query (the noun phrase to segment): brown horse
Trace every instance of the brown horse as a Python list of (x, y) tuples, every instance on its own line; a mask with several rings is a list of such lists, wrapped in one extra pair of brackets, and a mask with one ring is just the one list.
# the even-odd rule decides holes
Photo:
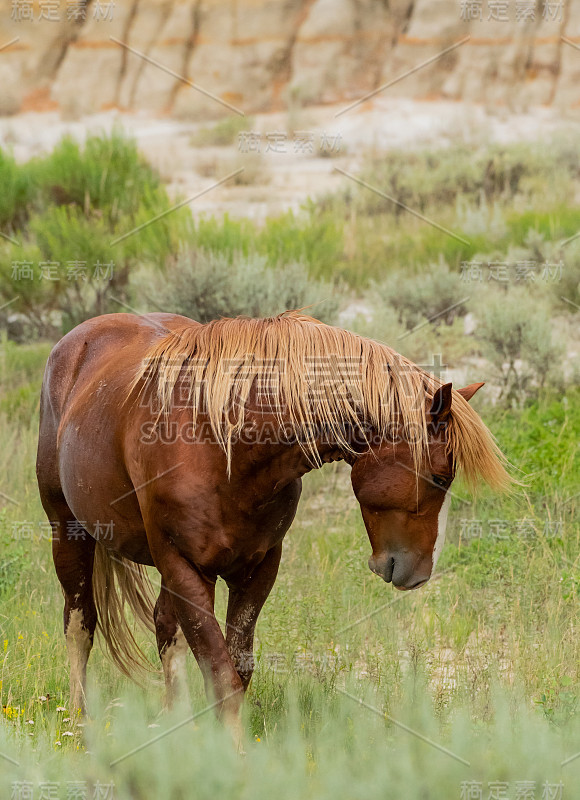
[[(204, 325), (170, 314), (100, 316), (78, 326), (57, 344), (48, 359), (42, 391), (37, 473), (42, 503), (53, 528), (53, 561), (65, 595), (64, 627), (70, 662), (71, 711), (84, 708), (86, 667), (97, 623), (116, 662), (128, 674), (134, 674), (139, 661), (123, 610), (127, 601), (137, 618), (155, 628), (170, 703), (180, 688), (186, 645), (192, 649), (218, 711), (240, 739), (240, 704), (253, 672), (253, 638), (257, 618), (276, 578), (284, 537), (295, 515), (304, 474), (328, 461), (344, 460), (352, 466), (352, 486), (360, 505), (372, 548), (369, 567), (399, 589), (416, 589), (430, 578), (441, 550), (450, 498), (447, 491), (459, 467), (473, 485), (481, 479), (498, 488), (509, 483), (504, 460), (485, 425), (467, 402), (482, 383), (455, 391), (385, 345), (321, 323), (296, 311), (267, 319), (221, 319)], [(214, 615), (214, 591), (218, 575), (230, 587), (225, 637)], [(155, 565), (161, 576), (161, 589), (153, 610), (145, 565)]]

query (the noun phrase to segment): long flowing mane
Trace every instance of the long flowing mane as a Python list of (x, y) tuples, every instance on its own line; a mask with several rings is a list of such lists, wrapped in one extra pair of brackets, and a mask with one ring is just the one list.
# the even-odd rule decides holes
[[(224, 318), (201, 325), (186, 326), (170, 332), (148, 351), (132, 385), (132, 390), (143, 381), (155, 391), (161, 411), (169, 411), (178, 381), (186, 380), (195, 425), (202, 411), (207, 414), (215, 437), (226, 452), (230, 465), (232, 443), (243, 429), (250, 401), (256, 397), (256, 385), (266, 388), (260, 395), (265, 406), (285, 409), (276, 412), (280, 422), (288, 425), (316, 465), (320, 463), (316, 445), (316, 431), (324, 430), (345, 450), (350, 449), (344, 433), (346, 425), (374, 431), (380, 437), (389, 438), (394, 419), (411, 447), (416, 472), (420, 471), (428, 456), (427, 407), (441, 381), (386, 345), (339, 328), (327, 325), (297, 311), (291, 311), (272, 318)], [(447, 448), (473, 488), (482, 479), (496, 488), (505, 488), (511, 480), (505, 469), (505, 459), (483, 421), (462, 396), (454, 390), (451, 411), (447, 426)]]

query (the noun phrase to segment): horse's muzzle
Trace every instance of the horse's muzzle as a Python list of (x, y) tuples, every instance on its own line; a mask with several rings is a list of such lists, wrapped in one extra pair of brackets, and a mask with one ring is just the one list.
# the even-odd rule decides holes
[(368, 563), (371, 570), (386, 582), (392, 582), (396, 589), (407, 590), (415, 589), (425, 584), (430, 579), (430, 573), (426, 575), (424, 570), (417, 568), (417, 557), (413, 554), (402, 553), (395, 555), (388, 554), (370, 557)]

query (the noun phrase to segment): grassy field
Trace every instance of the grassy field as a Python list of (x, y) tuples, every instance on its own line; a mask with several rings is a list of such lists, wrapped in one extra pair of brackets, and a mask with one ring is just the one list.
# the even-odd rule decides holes
[[(546, 800), (576, 797), (580, 783), (579, 488), (580, 393), (575, 358), (580, 290), (580, 245), (562, 242), (580, 229), (578, 144), (562, 141), (544, 149), (521, 145), (481, 150), (369, 156), (361, 176), (459, 235), (452, 237), (355, 184), (341, 194), (308, 202), (299, 214), (285, 213), (258, 227), (249, 220), (192, 217), (186, 208), (167, 216), (170, 201), (161, 182), (130, 142), (118, 134), (90, 140), (84, 149), (66, 140), (51, 153), (22, 166), (0, 151), (0, 228), (14, 240), (0, 239), (0, 330), (0, 398), (0, 798), (217, 798), (398, 798)], [(300, 511), (286, 541), (279, 578), (257, 625), (257, 668), (245, 704), (246, 757), (239, 757), (209, 711), (193, 656), (189, 660), (191, 705), (160, 716), (163, 695), (153, 637), (141, 640), (154, 668), (146, 685), (138, 688), (116, 671), (97, 645), (89, 662), (91, 719), (85, 723), (68, 713), (68, 671), (62, 625), (62, 595), (54, 571), (34, 474), (39, 390), (51, 343), (80, 320), (105, 310), (163, 308), (207, 319), (226, 313), (266, 314), (323, 300), (314, 313), (331, 322), (353, 299), (364, 307), (350, 327), (389, 343), (419, 363), (443, 362), (489, 383), (474, 401), (524, 483), (509, 496), (471, 495), (457, 480), (445, 546), (436, 578), (417, 592), (399, 593), (368, 571), (370, 548), (345, 465), (331, 465), (306, 477)], [(463, 266), (470, 263), (535, 264), (537, 280), (497, 282), (464, 283)], [(137, 237), (121, 237), (157, 214), (164, 218)], [(115, 264), (106, 286), (94, 272), (96, 262)], [(90, 275), (70, 281), (67, 268), (84, 260)], [(563, 263), (558, 280), (541, 279), (542, 266)], [(58, 263), (56, 279), (40, 280), (40, 263)], [(217, 600), (220, 620), (225, 617), (225, 586), (220, 583)], [(218, 133), (229, 142), (237, 131), (226, 126)]]
[[(207, 707), (198, 670), (190, 657), (192, 707), (159, 717), (162, 695), (158, 674), (141, 690), (121, 676), (96, 646), (89, 662), (92, 720), (83, 727), (68, 716), (66, 652), (61, 629), (62, 596), (52, 566), (33, 470), (38, 390), (48, 345), (18, 346), (7, 342), (2, 351), (0, 486), (0, 631), (2, 720), (0, 724), (0, 797), (10, 797), (14, 787), (52, 785), (57, 797), (65, 797), (70, 782), (103, 792), (114, 783), (114, 797), (197, 796), (281, 797), (393, 797), (458, 798), (481, 782), (487, 798), (490, 783), (509, 784), (507, 797), (515, 797), (525, 781), (535, 781), (536, 797), (563, 782), (563, 797), (574, 797), (580, 778), (580, 757), (566, 764), (580, 749), (577, 709), (580, 665), (578, 552), (577, 441), (580, 434), (580, 394), (571, 388), (564, 397), (546, 395), (520, 411), (481, 410), (512, 462), (527, 476), (527, 487), (506, 498), (483, 494), (476, 502), (459, 483), (453, 503), (447, 544), (435, 580), (417, 592), (399, 594), (367, 570), (368, 540), (349, 484), (348, 469), (336, 464), (308, 477), (299, 516), (286, 541), (280, 576), (258, 624), (258, 665), (245, 707), (247, 757), (239, 758), (209, 712), (190, 718)], [(218, 608), (223, 619), (226, 587), (219, 587)], [(157, 666), (153, 639), (143, 644)]]

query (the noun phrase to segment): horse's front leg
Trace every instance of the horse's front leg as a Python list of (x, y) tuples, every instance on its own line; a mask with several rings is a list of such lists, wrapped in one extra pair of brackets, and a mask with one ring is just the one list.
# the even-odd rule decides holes
[(226, 639), (229, 652), (245, 691), (248, 686), (254, 669), (253, 642), (256, 623), (260, 612), (274, 584), (278, 571), (282, 549), (281, 542), (266, 554), (264, 558), (248, 577), (238, 583), (228, 582), (229, 594), (226, 629)]
[(209, 701), (216, 703), (218, 715), (230, 730), (238, 749), (242, 749), (241, 709), (243, 698), (242, 682), (230, 657), (224, 636), (214, 614), (215, 582), (207, 579), (188, 561), (182, 557), (174, 547), (166, 544), (159, 552), (159, 559), (154, 557), (157, 567), (161, 573), (163, 585), (170, 595), (177, 619), (203, 674)]

